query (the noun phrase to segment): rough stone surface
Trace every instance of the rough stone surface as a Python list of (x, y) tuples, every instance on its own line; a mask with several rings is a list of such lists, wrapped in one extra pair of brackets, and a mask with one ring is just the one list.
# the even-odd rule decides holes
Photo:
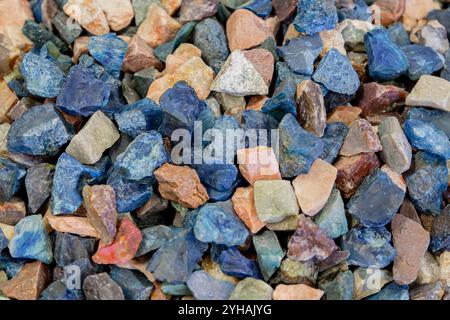
[(281, 262), (285, 255), (285, 253), (281, 246), (279, 242), (276, 234), (272, 231), (267, 230), (262, 233), (253, 237), (253, 244), (255, 248), (257, 255), (259, 265), (262, 273), (265, 280), (268, 281), (280, 266)]
[(226, 300), (229, 298), (235, 287), (233, 283), (226, 281), (217, 280), (212, 277), (204, 271), (197, 271), (192, 274), (187, 282), (188, 287), (194, 296), (197, 300)]
[(105, 272), (102, 273), (88, 276), (85, 280), (83, 284), (83, 291), (85, 295), (87, 300), (125, 300), (124, 294), (122, 288)]
[(134, 17), (134, 13), (132, 5), (130, 0), (96, 0), (98, 4), (103, 11), (110, 27), (114, 31), (119, 31), (129, 26)]
[[(390, 273), (384, 269), (370, 268), (359, 268), (354, 271), (353, 272), (354, 283), (353, 300), (360, 300), (371, 295), (379, 292), (384, 286), (386, 284), (392, 281), (392, 277)], [(375, 276), (378, 281), (369, 281), (369, 279), (374, 279)]]
[(423, 75), (415, 85), (413, 89), (406, 99), (406, 104), (410, 106), (420, 106), (429, 107), (446, 111), (450, 111), (450, 82), (444, 79), (437, 77), (429, 75)]
[(318, 2), (310, 0), (300, 0), (297, 5), (297, 14), (294, 21), (295, 29), (299, 32), (303, 32), (310, 35), (321, 31), (334, 29), (338, 21), (337, 11), (336, 10), (335, 1), (329, 0)]
[(0, 223), (2, 223), (13, 226), (16, 225), (19, 221), (25, 217), (27, 213), (26, 210), (25, 203), (18, 198), (13, 198), (7, 202), (0, 202)]
[(344, 205), (340, 192), (334, 188), (331, 193), (325, 205), (317, 215), (315, 215), (313, 220), (320, 228), (326, 232), (328, 236), (334, 239), (348, 232), (348, 228)]
[(242, 149), (237, 150), (237, 156), (239, 165), (239, 169), (243, 177), (252, 185), (254, 185), (256, 181), (263, 180), (281, 180), (281, 175), (279, 169), (279, 165), (275, 154), (272, 148), (261, 146), (254, 147), (256, 148)]
[(305, 130), (312, 133), (316, 136), (319, 137), (323, 136), (326, 126), (326, 111), (322, 91), (319, 85), (310, 80), (302, 81), (297, 87), (296, 96), (296, 101), (298, 105), (298, 111), (297, 111), (299, 122)]
[(339, 153), (344, 156), (353, 156), (362, 153), (368, 153), (377, 152), (382, 150), (382, 146), (378, 137), (373, 128), (367, 120), (361, 119), (353, 122), (349, 130), (349, 132)]
[(276, 300), (320, 300), (324, 293), (322, 290), (312, 288), (304, 284), (300, 284), (290, 285), (278, 284), (273, 293), (273, 299)]
[(366, 116), (370, 115), (377, 114), (388, 111), (395, 106), (396, 103), (400, 103), (404, 101), (407, 96), (407, 92), (400, 88), (392, 85), (382, 85), (378, 83), (374, 82), (370, 82), (363, 85), (363, 93), (358, 105)]
[(247, 278), (240, 281), (235, 287), (229, 298), (231, 300), (272, 300), (273, 288), (262, 280), (251, 278)]
[(232, 198), (233, 207), (235, 211), (238, 216), (245, 224), (253, 234), (258, 233), (266, 224), (260, 220), (257, 214), (254, 202), (254, 191), (253, 187), (247, 187), (245, 188), (241, 187), (237, 188)]
[(100, 35), (108, 33), (110, 31), (107, 19), (102, 9), (95, 0), (70, 0), (65, 3), (63, 8), (65, 13), (76, 21), (84, 28), (91, 33), (95, 35)]
[(162, 69), (162, 63), (155, 57), (153, 49), (142, 39), (136, 35), (131, 40), (128, 46), (128, 49), (124, 59), (122, 68), (124, 72), (130, 72), (135, 73), (145, 69), (153, 67), (157, 69)]

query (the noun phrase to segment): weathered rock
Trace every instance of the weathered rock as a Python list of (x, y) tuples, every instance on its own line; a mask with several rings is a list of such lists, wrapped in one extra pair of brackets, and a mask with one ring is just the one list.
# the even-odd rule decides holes
[(361, 109), (357, 107), (349, 106), (339, 106), (335, 108), (328, 114), (327, 124), (328, 123), (342, 122), (348, 126), (350, 126), (355, 120), (359, 119), (359, 115), (362, 113), (362, 109)]
[(6, 82), (6, 81), (1, 80), (0, 83), (0, 97), (2, 102), (0, 104), (0, 122), (2, 123), (6, 122), (10, 122), (10, 120), (7, 114), (14, 105), (18, 102), (18, 98), (14, 92), (9, 88)]
[(250, 277), (260, 279), (261, 277), (261, 273), (258, 267), (256, 260), (246, 258), (238, 249), (234, 248), (229, 248), (225, 250), (218, 249), (216, 253), (216, 260), (219, 265), (221, 270), (227, 275), (235, 277), (240, 279)]
[(216, 19), (208, 18), (198, 23), (195, 27), (193, 37), (193, 44), (201, 50), (203, 59), (211, 66), (215, 61), (225, 61), (229, 54), (229, 51), (226, 37), (224, 29), (220, 23)]
[(407, 92), (400, 88), (392, 85), (381, 85), (375, 82), (372, 82), (364, 84), (363, 89), (363, 94), (361, 99), (359, 102), (359, 106), (362, 110), (365, 115), (371, 115), (380, 113), (392, 110), (395, 106), (396, 103), (400, 103), (404, 101), (407, 95)]
[(431, 250), (436, 251), (450, 248), (450, 205), (447, 205), (440, 215), (434, 217), (431, 229)]
[(134, 17), (134, 13), (132, 5), (130, 0), (96, 0), (98, 4), (103, 11), (105, 15), (109, 25), (113, 31), (119, 31), (129, 26)]
[(334, 30), (325, 30), (320, 32), (319, 34), (323, 44), (323, 50), (321, 53), (322, 56), (326, 54), (329, 50), (334, 49), (338, 50), (341, 54), (346, 55), (347, 55), (347, 52), (345, 48), (345, 40), (344, 40), (341, 32), (337, 29), (332, 29)]
[(37, 165), (32, 167), (27, 170), (27, 174), (25, 178), (25, 186), (27, 191), (28, 203), (29, 208), (32, 213), (36, 213), (42, 205), (49, 197), (51, 193), (53, 181), (54, 167), (55, 166), (44, 163), (44, 164)]
[(102, 9), (98, 3), (94, 0), (70, 0), (65, 3), (63, 8), (65, 13), (76, 21), (84, 28), (91, 33), (95, 35), (100, 35), (108, 33), (110, 31), (107, 19)]
[(56, 231), (62, 233), (69, 233), (81, 236), (82, 237), (87, 237), (100, 238), (100, 234), (89, 221), (86, 217), (67, 216), (67, 217), (62, 216), (58, 217), (51, 214), (51, 212), (47, 212), (44, 218), (51, 228)]
[(324, 291), (325, 295), (325, 300), (352, 300), (353, 294), (353, 275), (351, 271), (346, 271), (342, 272), (338, 272), (336, 276), (331, 279), (324, 279), (319, 282), (319, 288)]
[(382, 147), (379, 139), (373, 128), (367, 120), (361, 119), (353, 122), (351, 126), (348, 134), (340, 151), (340, 154), (346, 156), (353, 156), (362, 153), (369, 153), (381, 151)]
[(384, 269), (368, 268), (358, 268), (353, 272), (354, 282), (353, 300), (360, 300), (366, 297), (379, 292), (383, 287), (386, 284), (392, 281), (392, 277), (388, 271)]
[[(15, 48), (26, 51), (30, 49), (32, 45), (31, 41), (22, 33), (22, 28), (26, 20), (33, 19), (33, 14), (30, 8), (28, 1), (22, 0), (16, 0), (7, 2), (5, 2), (0, 5), (0, 28), (2, 37), (6, 37), (9, 41), (11, 49), (16, 49)], [(15, 14), (11, 14), (12, 11)]]
[(273, 293), (273, 300), (320, 300), (324, 294), (323, 290), (315, 289), (304, 284), (300, 284), (290, 285), (278, 284)]
[(429, 75), (423, 75), (415, 85), (413, 89), (406, 99), (406, 105), (411, 106), (422, 106), (429, 107), (446, 111), (450, 111), (450, 82), (444, 79), (437, 77)]
[(0, 223), (2, 223), (13, 226), (15, 225), (26, 216), (27, 212), (26, 211), (25, 203), (21, 199), (17, 198), (13, 198), (7, 202), (0, 202)]
[(440, 271), (439, 269), (439, 265), (437, 260), (428, 250), (422, 258), (421, 257), (419, 269), (416, 281), (419, 284), (429, 284), (434, 283), (439, 280)]
[(334, 239), (348, 232), (347, 220), (345, 214), (344, 202), (343, 201), (340, 193), (337, 189), (333, 189), (325, 205), (318, 214), (314, 216), (313, 220), (320, 228), (326, 232), (328, 236)]
[(275, 154), (272, 148), (263, 146), (258, 146), (254, 148), (242, 149), (237, 150), (237, 156), (239, 165), (239, 169), (244, 178), (253, 186), (257, 180), (281, 180), (281, 176), (277, 159)]
[(297, 87), (296, 96), (296, 100), (298, 107), (297, 115), (299, 122), (305, 130), (310, 132), (320, 138), (324, 133), (326, 125), (326, 111), (322, 92), (319, 85), (310, 80), (307, 80), (300, 83)]
[(410, 290), (410, 299), (413, 300), (441, 300), (445, 293), (445, 286), (442, 281), (436, 281), (438, 282), (416, 286)]
[(207, 273), (202, 270), (193, 273), (188, 280), (187, 284), (190, 290), (194, 296), (197, 300), (226, 300), (229, 298), (235, 287), (233, 283), (226, 281), (217, 280), (212, 277)]
[(85, 280), (83, 284), (83, 291), (85, 295), (87, 300), (125, 300), (124, 294), (122, 288), (105, 272), (102, 273), (88, 276)]
[(433, 49), (437, 52), (443, 55), (447, 53), (450, 48), (449, 41), (447, 37), (447, 31), (445, 27), (436, 20), (431, 20), (418, 31), (416, 35), (418, 40), (420, 44)]
[(323, 46), (321, 38), (317, 34), (312, 36), (304, 36), (297, 38), (292, 39), (286, 44), (279, 49), (280, 55), (284, 60), (288, 66), (290, 70), (296, 73), (308, 75), (312, 75), (314, 72), (314, 63), (315, 61), (323, 50)]
[(260, 220), (257, 214), (254, 202), (254, 191), (253, 187), (241, 188), (237, 188), (232, 198), (233, 207), (236, 213), (239, 217), (245, 224), (254, 235), (261, 230), (266, 224)]
[(265, 280), (268, 281), (280, 266), (281, 262), (285, 255), (285, 253), (280, 244), (276, 235), (273, 231), (266, 230), (262, 233), (253, 237), (253, 244), (255, 248), (257, 255), (259, 265), (262, 273)]
[(297, 14), (294, 21), (295, 29), (299, 32), (303, 32), (309, 35), (325, 30), (329, 30), (334, 29), (338, 21), (335, 1), (331, 0), (326, 0), (321, 2), (317, 2), (309, 0), (300, 0), (297, 5)]
[(247, 278), (240, 281), (235, 287), (229, 298), (231, 300), (272, 300), (273, 291), (272, 287), (263, 281), (258, 279), (251, 278)]
[(381, 13), (381, 23), (383, 26), (387, 26), (397, 21), (401, 18), (405, 8), (405, 0), (394, 1), (384, 0), (377, 0), (374, 4), (380, 9)]
[(128, 46), (128, 50), (126, 54), (124, 59), (122, 68), (124, 72), (130, 72), (135, 73), (144, 69), (153, 67), (157, 69), (162, 69), (162, 63), (155, 57), (153, 49), (146, 42), (136, 35), (132, 39)]
[(433, 73), (442, 69), (444, 65), (442, 59), (436, 51), (430, 47), (418, 45), (409, 45), (402, 47), (403, 52), (405, 53), (408, 59), (409, 65), (408, 71), (408, 75), (410, 79), (415, 81), (419, 79), (423, 75), (429, 75)]

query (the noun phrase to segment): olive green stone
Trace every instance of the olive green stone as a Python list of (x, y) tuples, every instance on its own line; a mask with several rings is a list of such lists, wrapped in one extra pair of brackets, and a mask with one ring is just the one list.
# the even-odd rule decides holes
[(262, 280), (251, 278), (247, 278), (240, 281), (236, 286), (230, 297), (230, 300), (272, 300), (273, 288)]

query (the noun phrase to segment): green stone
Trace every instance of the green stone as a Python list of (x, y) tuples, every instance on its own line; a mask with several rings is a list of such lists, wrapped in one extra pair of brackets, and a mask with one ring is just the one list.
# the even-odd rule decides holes
[(338, 272), (333, 278), (329, 279), (330, 278), (324, 279), (319, 284), (319, 288), (325, 292), (325, 300), (352, 300), (353, 292), (353, 275), (351, 271), (346, 271), (342, 272)]
[(334, 188), (325, 206), (313, 219), (316, 224), (325, 231), (328, 236), (334, 239), (338, 237), (347, 233), (348, 231), (347, 218), (346, 220), (344, 203), (341, 196), (340, 191)]
[(253, 237), (253, 242), (255, 249), (257, 253), (258, 263), (264, 278), (267, 282), (279, 267), (283, 258), (284, 258), (285, 254), (279, 242), (276, 234), (272, 231), (267, 230), (262, 233)]
[(232, 300), (272, 300), (273, 288), (262, 280), (251, 278), (247, 278), (240, 281), (236, 286), (229, 299)]
[(279, 272), (273, 282), (275, 283), (294, 284), (306, 284), (310, 286), (314, 286), (316, 282), (318, 275), (318, 269), (314, 262), (310, 260), (305, 262), (292, 260), (292, 259), (287, 258), (282, 261)]

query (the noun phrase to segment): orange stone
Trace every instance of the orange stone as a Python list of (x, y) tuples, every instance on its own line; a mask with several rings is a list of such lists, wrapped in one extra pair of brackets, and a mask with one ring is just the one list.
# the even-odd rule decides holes
[(183, 43), (171, 54), (167, 56), (166, 63), (166, 67), (164, 71), (163, 70), (163, 75), (173, 73), (180, 67), (189, 60), (194, 57), (201, 57), (201, 50), (195, 46), (191, 44), (187, 43)]
[(108, 33), (110, 29), (104, 12), (96, 0), (68, 0), (68, 2), (64, 5), (63, 9), (65, 13), (76, 21), (84, 28), (89, 32), (95, 35), (102, 35)]
[(322, 290), (316, 289), (308, 286), (304, 284), (298, 284), (288, 285), (280, 284), (276, 286), (276, 287), (273, 293), (273, 300), (320, 300), (324, 293)]
[(259, 180), (281, 180), (281, 174), (280, 174), (278, 161), (272, 148), (264, 146), (256, 146), (258, 147), (237, 150), (237, 157), (239, 165), (239, 169), (244, 178), (252, 185)]
[(123, 29), (129, 26), (132, 21), (134, 17), (134, 11), (130, 0), (96, 0), (100, 6), (106, 16), (109, 25), (113, 31), (118, 31)]
[(249, 229), (254, 234), (258, 233), (266, 224), (260, 220), (257, 214), (254, 202), (254, 191), (252, 186), (246, 188), (242, 187), (237, 188), (232, 198), (233, 207), (236, 213)]
[(263, 43), (268, 37), (272, 35), (264, 20), (255, 15), (253, 12), (243, 9), (239, 9), (234, 11), (227, 21), (226, 26), (226, 32), (229, 46), (231, 51), (249, 49), (257, 46)]
[(124, 72), (128, 72), (135, 73), (144, 69), (152, 67), (161, 70), (163, 65), (155, 56), (153, 50), (146, 42), (136, 35), (131, 40), (129, 44), (128, 48), (123, 64), (122, 69)]
[(150, 300), (170, 300), (171, 296), (169, 295), (164, 294), (161, 288), (161, 284), (159, 282), (155, 282), (153, 283), (154, 287), (150, 297)]
[(358, 108), (359, 107), (347, 106), (338, 106), (331, 111), (328, 117), (327, 122), (328, 123), (341, 122), (349, 126), (356, 120), (360, 118), (360, 114), (362, 113), (362, 109)]
[(196, 171), (186, 166), (177, 166), (167, 163), (166, 163), (153, 172), (159, 184), (158, 190), (163, 198), (174, 201), (188, 208), (195, 209), (207, 202), (209, 198), (206, 190), (202, 184)]
[[(34, 20), (29, 1), (25, 0), (9, 0), (5, 1), (0, 1), (0, 36), (4, 36), (12, 47), (9, 49), (16, 48), (27, 52), (34, 44), (22, 33), (22, 28), (26, 20), (29, 19)], [(0, 105), (3, 100), (4, 99), (0, 99)]]
[(389, 0), (376, 0), (374, 4), (380, 9), (381, 13), (381, 24), (384, 26), (388, 26), (399, 20), (402, 16), (405, 9), (405, 0), (399, 0), (395, 1)]
[(51, 281), (51, 275), (47, 266), (38, 260), (34, 262), (25, 264), (19, 272), (10, 280), (0, 283), (0, 290), (9, 298), (20, 300), (37, 300), (42, 292)]
[(148, 8), (147, 15), (145, 19), (141, 24), (136, 34), (149, 44), (153, 48), (170, 41), (174, 38), (177, 32), (181, 28), (181, 24), (170, 16), (162, 7), (155, 3), (152, 3)]
[(431, 0), (405, 0), (405, 9), (403, 15), (403, 19), (402, 21), (406, 31), (411, 31), (415, 26), (419, 24), (421, 20), (426, 18), (429, 12), (435, 9), (439, 9), (439, 4)]
[(256, 110), (260, 111), (264, 105), (264, 104), (269, 98), (266, 96), (252, 96), (249, 100), (246, 109), (249, 110)]
[(7, 115), (11, 108), (18, 102), (18, 98), (14, 92), (9, 88), (5, 80), (0, 80), (0, 124), (4, 123), (5, 122), (10, 122), (10, 120), (8, 116)]
[(267, 86), (270, 86), (273, 77), (275, 60), (271, 52), (265, 49), (255, 49), (243, 51), (243, 53), (247, 60), (253, 65), (257, 72), (261, 75)]
[(182, 3), (182, 0), (160, 0), (160, 2), (161, 4), (168, 13), (168, 14), (172, 16), (180, 7)]
[(59, 232), (75, 234), (84, 237), (91, 237), (99, 239), (100, 235), (99, 233), (89, 221), (86, 217), (66, 216), (54, 216), (49, 210), (44, 217), (52, 229)]

